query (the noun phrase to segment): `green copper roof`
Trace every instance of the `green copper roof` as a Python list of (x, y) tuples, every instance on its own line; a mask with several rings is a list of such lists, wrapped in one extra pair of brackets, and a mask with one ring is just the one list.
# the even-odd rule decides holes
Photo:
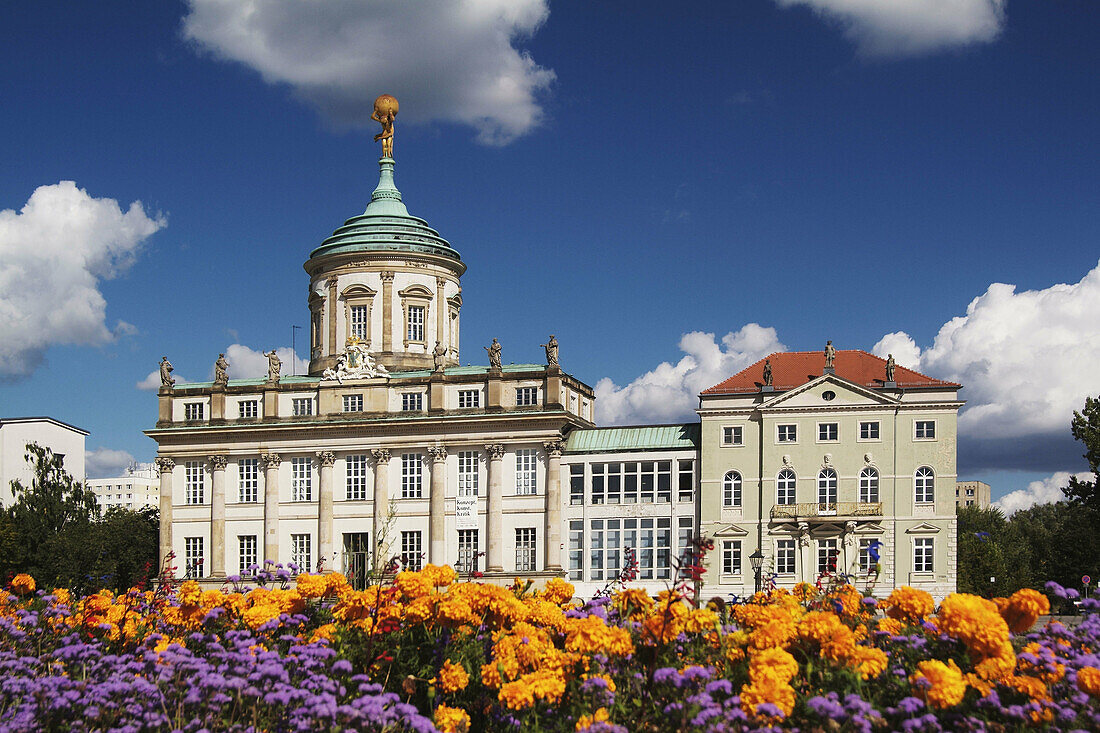
[(387, 251), (419, 252), (441, 256), (461, 261), (459, 253), (422, 219), (410, 215), (394, 182), (394, 159), (384, 156), (379, 162), (380, 176), (378, 184), (364, 213), (349, 219), (317, 248), (311, 252), (311, 258), (329, 254), (346, 252)]
[(697, 449), (700, 441), (700, 425), (696, 423), (685, 424), (585, 429), (578, 429), (569, 433), (566, 446), (566, 453), (591, 453), (667, 449)]

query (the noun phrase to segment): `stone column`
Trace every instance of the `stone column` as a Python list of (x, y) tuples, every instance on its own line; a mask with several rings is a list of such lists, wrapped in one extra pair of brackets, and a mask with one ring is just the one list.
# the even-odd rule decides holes
[(438, 565), (446, 564), (445, 513), (446, 468), (447, 449), (441, 445), (427, 448), (432, 464), (431, 468), (429, 506), (429, 562)]
[(386, 537), (389, 506), (388, 485), (388, 469), (391, 456), (388, 449), (375, 449), (371, 451), (374, 461), (374, 486), (371, 540), (373, 547), (371, 558), (373, 569), (377, 572), (388, 559), (388, 547), (389, 543)]
[(393, 338), (392, 329), (393, 321), (392, 307), (393, 297), (392, 292), (394, 275), (394, 271), (382, 271), (380, 274), (382, 285), (382, 352), (388, 353), (393, 351)]
[(329, 343), (328, 354), (333, 355), (341, 352), (337, 345), (337, 284), (338, 280), (334, 275), (326, 279), (326, 284), (328, 288), (328, 341)]
[(484, 447), (489, 455), (487, 507), (487, 572), (494, 573), (503, 572), (503, 513), (502, 490), (504, 444), (491, 444)]
[(168, 457), (157, 457), (155, 462), (160, 478), (160, 498), (159, 555), (160, 569), (164, 571), (166, 558), (172, 551), (172, 526), (173, 496), (172, 477), (175, 464), (173, 459)]
[[(319, 451), (317, 455), (320, 466), (320, 476), (318, 522), (318, 529), (319, 559), (326, 563), (334, 563), (333, 554), (333, 467), (336, 457), (335, 453), (331, 451)], [(328, 567), (327, 571), (333, 571), (335, 567)]]
[(269, 560), (274, 563), (278, 562), (279, 557), (278, 548), (279, 540), (278, 536), (279, 520), (279, 468), (281, 461), (279, 454), (275, 453), (262, 454), (261, 459), (265, 466), (264, 507), (264, 562)]
[(560, 473), (560, 459), (565, 447), (564, 441), (556, 440), (543, 443), (547, 454), (547, 463), (544, 526), (545, 550), (545, 570), (553, 572), (561, 572), (562, 503)]
[(226, 557), (225, 538), (225, 471), (227, 460), (226, 455), (210, 455), (208, 459), (212, 473), (211, 531), (211, 568), (210, 577), (221, 578), (225, 577)]

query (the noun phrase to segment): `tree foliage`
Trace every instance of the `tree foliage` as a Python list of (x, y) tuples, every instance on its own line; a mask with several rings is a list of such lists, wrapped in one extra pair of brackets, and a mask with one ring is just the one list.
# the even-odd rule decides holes
[(1094, 477), (1092, 481), (1079, 480), (1076, 476), (1071, 476), (1069, 485), (1062, 490), (1068, 500), (1072, 503), (1089, 507), (1094, 511), (1100, 511), (1100, 493), (1097, 488), (1100, 484), (1100, 398), (1087, 397), (1083, 411), (1075, 411), (1071, 423), (1071, 431), (1075, 439), (1083, 443), (1086, 449), (1084, 456)]
[(21, 572), (33, 576), (40, 588), (65, 587), (80, 593), (93, 592), (102, 588), (124, 590), (154, 574), (158, 547), (159, 522), (157, 509), (136, 510), (113, 509), (100, 518), (94, 493), (64, 470), (61, 458), (48, 449), (32, 444), (27, 446), (26, 460), (34, 467), (31, 485), (27, 487), (17, 480), (11, 483), (15, 502), (0, 512), (0, 578), (5, 579)]
[(989, 597), (996, 596), (1006, 597), (1016, 590), (1031, 586), (1030, 568), (1031, 556), (1030, 547), (1016, 527), (996, 507), (984, 508), (969, 506), (960, 508), (958, 515), (958, 591)]

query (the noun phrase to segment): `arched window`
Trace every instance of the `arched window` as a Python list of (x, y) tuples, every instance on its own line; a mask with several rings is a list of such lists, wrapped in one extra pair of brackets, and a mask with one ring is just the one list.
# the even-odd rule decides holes
[(837, 488), (838, 480), (836, 471), (830, 468), (826, 468), (819, 473), (818, 482), (818, 500), (819, 504), (835, 504), (837, 501)]
[(791, 505), (795, 504), (795, 496), (796, 478), (794, 472), (789, 469), (784, 469), (777, 475), (777, 504), (782, 505)]
[(725, 474), (723, 482), (723, 506), (728, 507), (740, 507), (742, 504), (742, 476), (736, 471), (730, 471)]
[(922, 466), (917, 469), (915, 475), (915, 503), (933, 503), (935, 498), (934, 473), (930, 467)]
[(879, 475), (876, 469), (870, 467), (866, 467), (860, 472), (859, 487), (859, 501), (863, 503), (875, 503), (879, 501)]

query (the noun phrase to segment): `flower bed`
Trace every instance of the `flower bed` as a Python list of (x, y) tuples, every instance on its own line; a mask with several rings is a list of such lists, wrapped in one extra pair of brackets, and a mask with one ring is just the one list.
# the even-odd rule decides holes
[(429, 566), (420, 572), (400, 572), (391, 582), (354, 591), (341, 574), (301, 575), (280, 587), (203, 591), (193, 581), (157, 590), (72, 598), (65, 590), (37, 591), (31, 578), (18, 575), (0, 601), (0, 730), (156, 730), (580, 731), (905, 730), (1100, 729), (1099, 605), (1085, 600), (1086, 617), (1075, 628), (1052, 622), (1034, 633), (1028, 631), (1050, 607), (1045, 595), (1027, 589), (995, 602), (955, 593), (935, 609), (930, 595), (903, 587), (878, 604), (847, 585), (762, 593), (746, 604), (698, 608), (674, 590), (655, 598), (630, 588), (582, 605), (572, 602), (573, 586), (557, 579), (538, 592), (518, 580), (511, 588), (457, 581), (451, 568)]

